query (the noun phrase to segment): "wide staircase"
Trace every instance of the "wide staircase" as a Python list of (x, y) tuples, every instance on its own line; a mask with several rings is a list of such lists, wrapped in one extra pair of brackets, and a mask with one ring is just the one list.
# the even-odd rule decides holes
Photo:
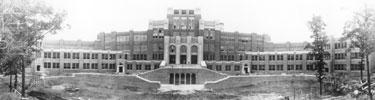
[(161, 85), (159, 90), (163, 91), (178, 90), (203, 90), (204, 88), (205, 83), (210, 82), (216, 82), (216, 81), (224, 79), (228, 77), (228, 75), (226, 74), (211, 70), (207, 69), (204, 65), (188, 65), (184, 64), (186, 65), (165, 65), (158, 69), (138, 74), (138, 76), (148, 80), (151, 81), (159, 81)]

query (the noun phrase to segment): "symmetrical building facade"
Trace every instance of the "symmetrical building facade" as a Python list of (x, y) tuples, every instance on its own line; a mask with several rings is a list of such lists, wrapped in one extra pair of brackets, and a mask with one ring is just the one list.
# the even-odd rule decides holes
[[(203, 20), (200, 13), (200, 9), (172, 9), (168, 9), (167, 19), (163, 20), (149, 21), (149, 28), (145, 31), (112, 32), (110, 33), (98, 33), (96, 41), (67, 41), (63, 40), (43, 41), (42, 46), (43, 50), (39, 55), (38, 59), (32, 64), (33, 71), (41, 72), (45, 72), (49, 74), (59, 74), (75, 72), (95, 72), (124, 73), (128, 74), (145, 72), (165, 67), (168, 68), (180, 68), (184, 67), (189, 68), (195, 67), (208, 69), (219, 72), (235, 75), (255, 73), (306, 73), (313, 72), (314, 66), (310, 63), (314, 62), (314, 58), (306, 53), (309, 52), (303, 49), (307, 42), (295, 43), (273, 43), (268, 35), (264, 34), (231, 32), (225, 32), (223, 29), (223, 23), (216, 21), (211, 21)], [(349, 41), (339, 41), (331, 37), (329, 44), (325, 49), (331, 53), (331, 56), (326, 58), (327, 65), (326, 68), (328, 72), (358, 72), (360, 68), (358, 65), (359, 61), (358, 48), (348, 52), (349, 45)], [(375, 56), (371, 55), (369, 60), (373, 60)], [(374, 61), (370, 62), (372, 68)]]

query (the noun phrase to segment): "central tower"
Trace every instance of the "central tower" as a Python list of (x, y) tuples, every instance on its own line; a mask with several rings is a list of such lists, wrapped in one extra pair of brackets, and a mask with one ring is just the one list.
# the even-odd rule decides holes
[(168, 25), (168, 34), (165, 34), (164, 43), (164, 61), (168, 64), (200, 64), (203, 59), (203, 38), (199, 33), (199, 22), (201, 18), (200, 11), (200, 9), (194, 9), (196, 10), (188, 9), (175, 9), (169, 8), (168, 11), (167, 15)]

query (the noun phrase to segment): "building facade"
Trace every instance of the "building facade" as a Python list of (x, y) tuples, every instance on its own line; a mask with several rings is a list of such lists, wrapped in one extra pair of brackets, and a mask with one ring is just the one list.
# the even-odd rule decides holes
[[(43, 41), (41, 46), (43, 50), (32, 64), (32, 70), (38, 72), (45, 72), (49, 74), (59, 74), (77, 72), (93, 72), (116, 73), (124, 73), (128, 74), (145, 72), (165, 67), (169, 68), (193, 67), (204, 68), (233, 75), (256, 73), (312, 73), (315, 68), (311, 63), (315, 60), (304, 48), (307, 42), (293, 43), (275, 43), (271, 42), (271, 38), (266, 34), (231, 32), (226, 32), (223, 30), (224, 24), (220, 22), (203, 20), (201, 16), (200, 9), (172, 9), (168, 9), (167, 18), (163, 20), (154, 20), (149, 22), (149, 28), (145, 31), (112, 32), (108, 33), (98, 33), (96, 41), (71, 41), (61, 40)], [(359, 72), (359, 58), (358, 49), (354, 49), (348, 52), (350, 43), (347, 41), (339, 41), (332, 37), (325, 49), (331, 53), (330, 57), (324, 58), (327, 63), (326, 71), (331, 72)], [(373, 53), (370, 57), (370, 65), (374, 68)]]

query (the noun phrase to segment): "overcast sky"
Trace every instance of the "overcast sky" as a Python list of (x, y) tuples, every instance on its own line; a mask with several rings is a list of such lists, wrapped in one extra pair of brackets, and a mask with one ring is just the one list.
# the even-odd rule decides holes
[(343, 30), (344, 23), (353, 17), (353, 13), (361, 10), (366, 7), (370, 8), (375, 6), (375, 0), (46, 0), (50, 3), (57, 9), (66, 10), (68, 14), (66, 19), (66, 23), (70, 24), (71, 28), (60, 32), (56, 35), (49, 35), (46, 39), (87, 40), (91, 41), (96, 40), (96, 35), (100, 32), (110, 32), (115, 31), (119, 32), (132, 30), (139, 31), (147, 31), (149, 20), (157, 20), (166, 19), (167, 8), (180, 8), (189, 9), (200, 8), (201, 12), (202, 18), (206, 20), (217, 20), (224, 23), (224, 31), (231, 32), (237, 31), (244, 33), (249, 33), (270, 34), (272, 42), (296, 42), (311, 41), (310, 37), (311, 33), (307, 27), (307, 21), (311, 20), (313, 15), (320, 15), (327, 24), (327, 33), (336, 37), (340, 37)]

